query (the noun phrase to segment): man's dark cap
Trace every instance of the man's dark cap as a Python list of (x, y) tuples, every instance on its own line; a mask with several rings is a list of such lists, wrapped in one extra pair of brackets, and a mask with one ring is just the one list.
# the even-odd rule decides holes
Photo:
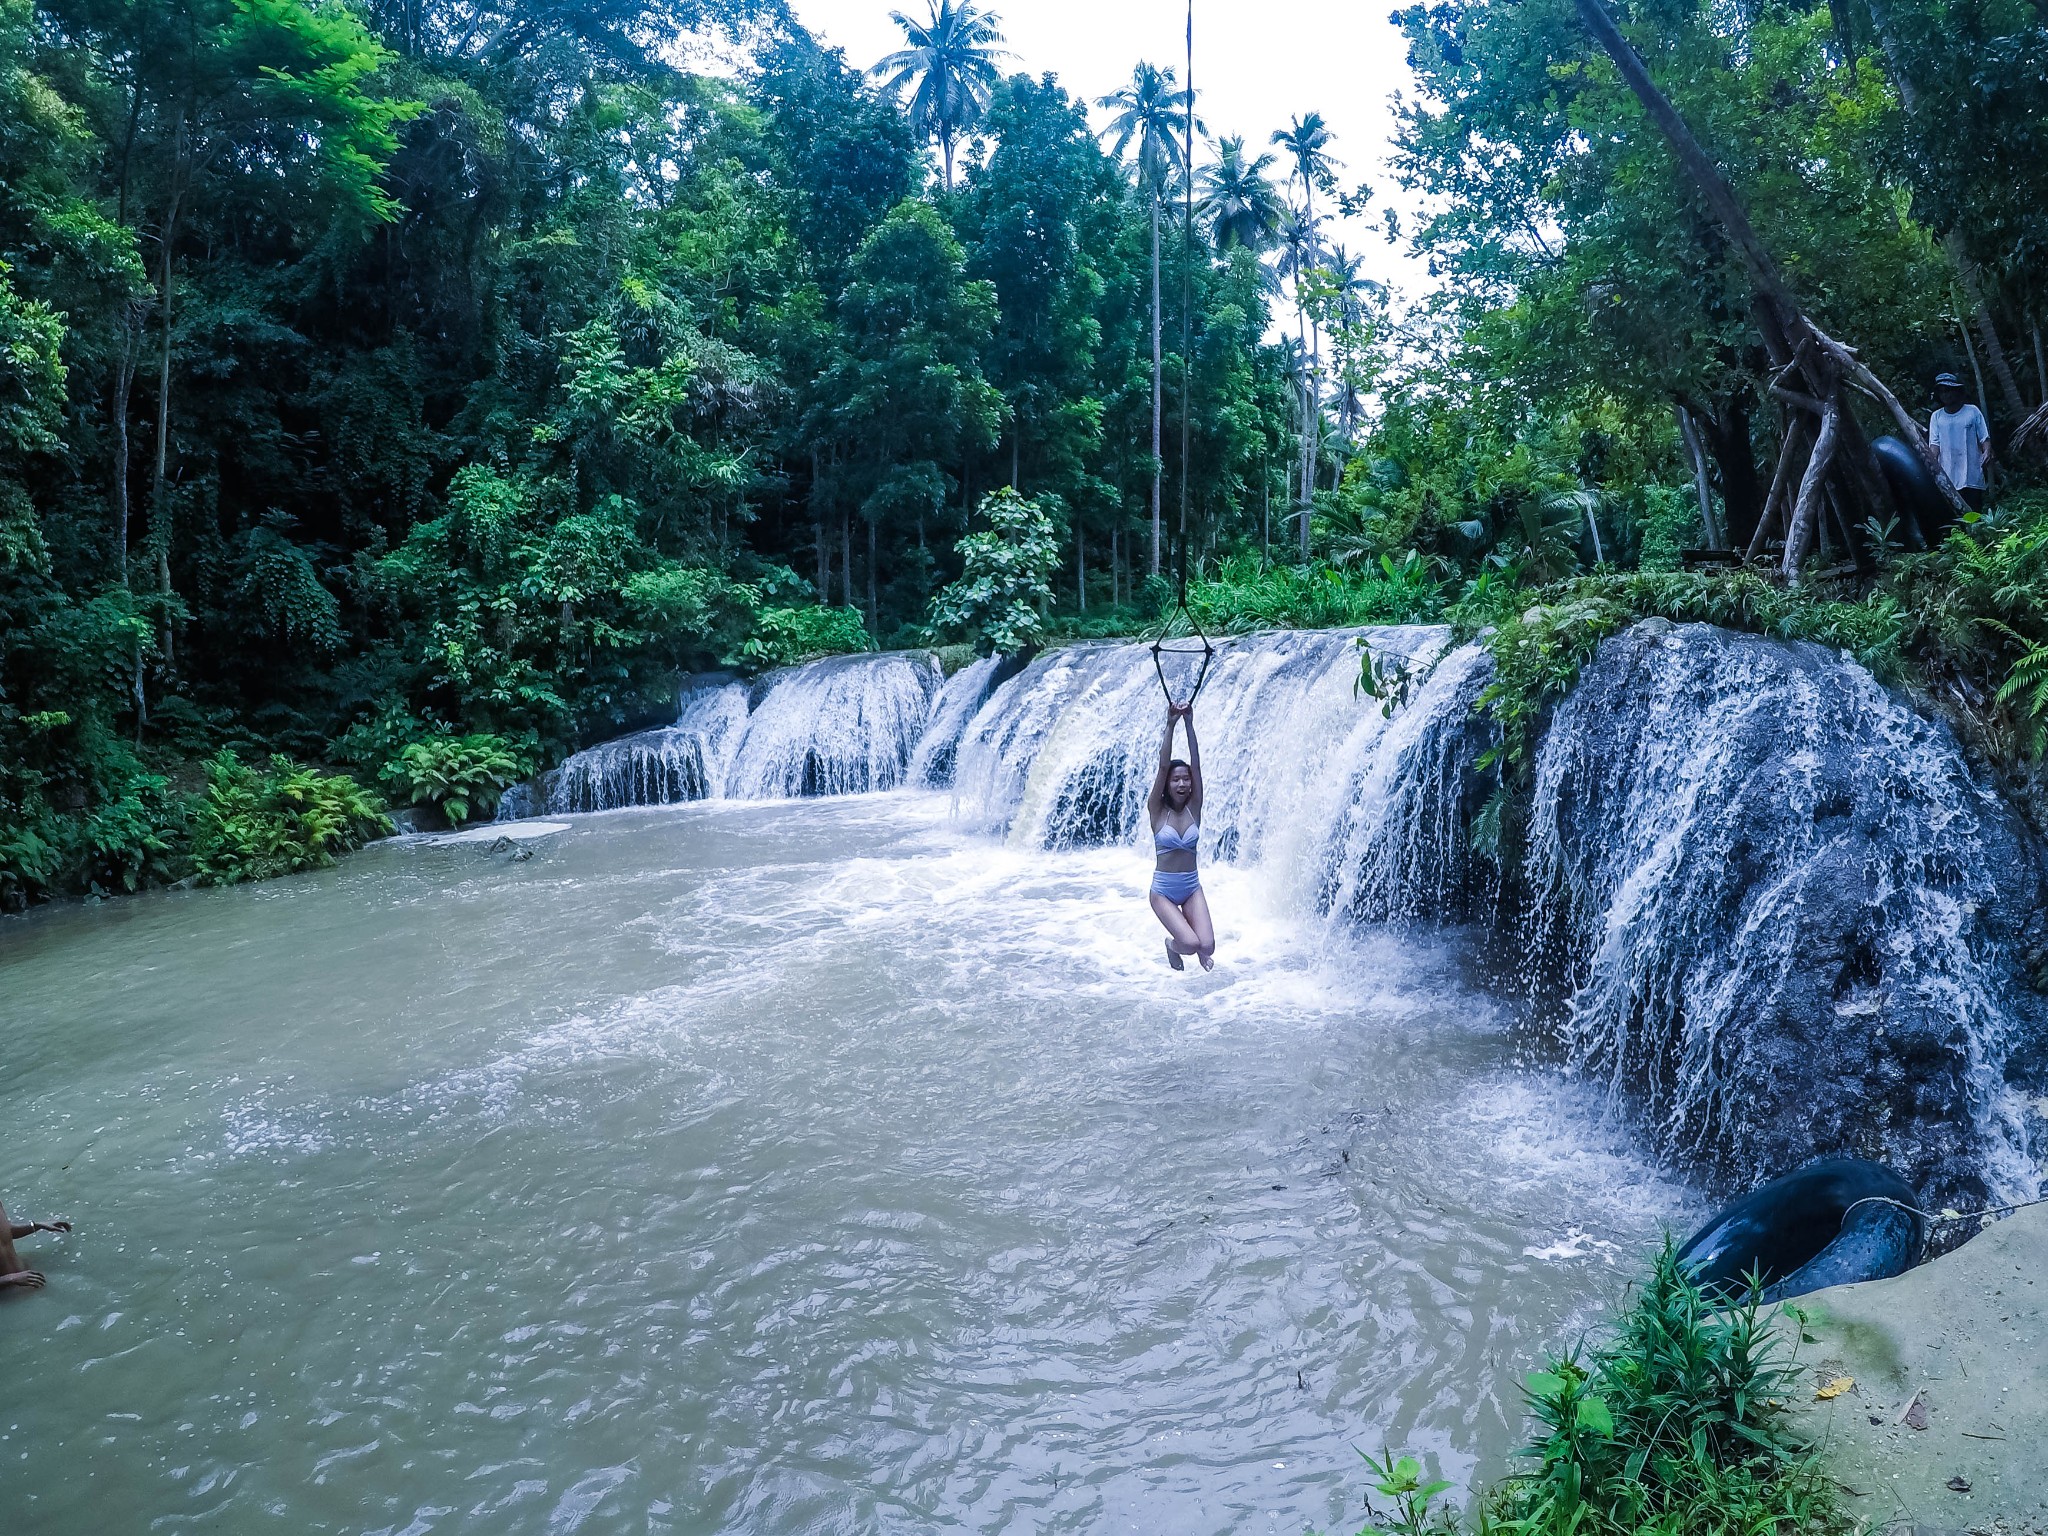
[(1935, 377), (1934, 382), (1935, 388), (1962, 388), (1962, 383), (1958, 376), (1951, 372), (1942, 372)]

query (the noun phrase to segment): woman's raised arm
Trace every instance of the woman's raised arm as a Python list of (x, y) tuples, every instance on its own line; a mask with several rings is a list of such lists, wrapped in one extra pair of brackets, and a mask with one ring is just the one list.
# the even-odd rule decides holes
[(1197, 737), (1192, 702), (1182, 712), (1189, 752), (1189, 763), (1192, 779), (1192, 790), (1189, 802), (1189, 809), (1196, 821), (1200, 820), (1204, 797), (1204, 784), (1200, 750)]
[(1175, 722), (1182, 713), (1169, 702), (1154, 781), (1147, 802), (1148, 815), (1155, 818), (1162, 814), (1166, 805), (1171, 766)]

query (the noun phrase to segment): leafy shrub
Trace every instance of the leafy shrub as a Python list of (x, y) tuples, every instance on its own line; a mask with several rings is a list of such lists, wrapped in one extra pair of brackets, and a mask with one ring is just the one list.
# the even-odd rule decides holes
[[(1719, 1307), (1690, 1283), (1668, 1239), (1649, 1276), (1620, 1317), (1611, 1339), (1589, 1354), (1577, 1349), (1527, 1377), (1525, 1392), (1538, 1434), (1518, 1456), (1524, 1466), (1483, 1498), (1477, 1524), (1482, 1536), (1730, 1536), (1735, 1533), (1835, 1536), (1852, 1528), (1833, 1481), (1791, 1433), (1786, 1405), (1796, 1385), (1797, 1367), (1761, 1312), (1755, 1291), (1738, 1307)], [(1388, 1455), (1372, 1465), (1375, 1491), (1392, 1505), (1365, 1530), (1378, 1536), (1453, 1536), (1463, 1522), (1435, 1501), (1448, 1484), (1424, 1481), (1417, 1461)]]
[(1035, 649), (1046, 635), (1042, 612), (1052, 597), (1050, 578), (1060, 559), (1058, 541), (1049, 511), (1038, 501), (1005, 487), (984, 498), (979, 511), (991, 526), (985, 531), (967, 535), (955, 545), (964, 563), (963, 577), (941, 590), (933, 600), (931, 628), (936, 637), (960, 639), (974, 644), (979, 653), (1019, 654)]
[(94, 892), (133, 891), (176, 878), (188, 834), (186, 806), (164, 776), (142, 773), (121, 786), (121, 793), (85, 813), (60, 824), (65, 863), (74, 873), (75, 882)]
[(813, 606), (765, 609), (755, 616), (752, 634), (739, 646), (738, 659), (751, 667), (768, 668), (792, 666), (824, 657), (871, 650), (871, 641), (863, 617), (857, 608)]
[(1718, 1307), (1689, 1282), (1668, 1239), (1650, 1276), (1623, 1315), (1613, 1339), (1583, 1361), (1576, 1352), (1528, 1378), (1527, 1395), (1541, 1434), (1523, 1453), (1532, 1468), (1499, 1490), (1498, 1511), (1528, 1536), (1598, 1536), (1602, 1533), (1763, 1531), (1828, 1532), (1848, 1527), (1831, 1483), (1791, 1435), (1785, 1405), (1795, 1386), (1796, 1367), (1764, 1318), (1754, 1290), (1740, 1307)]
[(382, 781), (413, 804), (433, 806), (453, 826), (494, 813), (505, 790), (528, 775), (532, 767), (531, 756), (514, 743), (497, 735), (436, 736), (407, 745), (386, 770)]
[(193, 812), (193, 860), (197, 877), (204, 884), (227, 885), (331, 866), (338, 854), (354, 850), (391, 827), (378, 802), (347, 776), (326, 775), (273, 755), (265, 768), (250, 766), (226, 751), (207, 764), (207, 786)]
[(1189, 581), (1188, 608), (1197, 623), (1213, 633), (1241, 633), (1274, 628), (1322, 628), (1435, 622), (1444, 615), (1444, 585), (1433, 562), (1411, 550), (1398, 562), (1386, 555), (1351, 570), (1270, 565), (1249, 554), (1223, 561), (1214, 575)]

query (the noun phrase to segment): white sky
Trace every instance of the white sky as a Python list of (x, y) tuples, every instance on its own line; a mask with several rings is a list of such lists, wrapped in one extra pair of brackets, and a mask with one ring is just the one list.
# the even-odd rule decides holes
[[(1393, 122), (1389, 99), (1395, 91), (1412, 91), (1403, 38), (1387, 19), (1393, 0), (1195, 0), (1195, 74), (1199, 111), (1212, 135), (1243, 134), (1251, 148), (1297, 115), (1320, 110), (1331, 128), (1344, 186), (1370, 181), (1376, 193), (1367, 218), (1329, 225), (1327, 235), (1359, 256), (1366, 272), (1412, 295), (1431, 285), (1420, 262), (1388, 243), (1379, 218), (1389, 203), (1405, 213), (1411, 205), (1383, 169)], [(1090, 103), (1124, 85), (1140, 59), (1184, 71), (1185, 0), (990, 0), (1013, 55), (1009, 69), (1056, 75), (1070, 93)], [(903, 42), (889, 12), (924, 15), (925, 0), (790, 0), (799, 21), (830, 44), (844, 48), (850, 65), (864, 69)]]

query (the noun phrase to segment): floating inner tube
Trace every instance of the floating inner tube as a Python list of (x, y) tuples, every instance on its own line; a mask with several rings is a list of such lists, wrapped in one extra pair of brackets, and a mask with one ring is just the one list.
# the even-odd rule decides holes
[(1873, 440), (1871, 447), (1895, 502), (1910, 521), (1918, 524), (1919, 532), (1930, 547), (1942, 538), (1953, 521), (1954, 512), (1931, 469), (1914, 448), (1895, 436), (1885, 435)]
[(1677, 1257), (1703, 1291), (1720, 1299), (1744, 1294), (1751, 1272), (1762, 1276), (1765, 1301), (1780, 1301), (1826, 1287), (1899, 1275), (1917, 1264), (1925, 1241), (1922, 1218), (1908, 1207), (1919, 1205), (1917, 1192), (1889, 1168), (1866, 1160), (1840, 1159), (1817, 1162), (1765, 1185), (1723, 1210), (1684, 1244)]

